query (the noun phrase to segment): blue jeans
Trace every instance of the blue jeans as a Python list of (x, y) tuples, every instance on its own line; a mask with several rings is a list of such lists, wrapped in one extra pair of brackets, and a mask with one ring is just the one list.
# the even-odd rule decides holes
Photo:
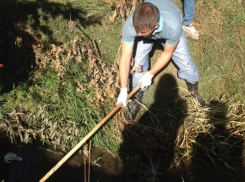
[(195, 8), (195, 0), (184, 0), (184, 4), (183, 8), (184, 14), (183, 24), (185, 25), (189, 25), (193, 23)]
[[(199, 80), (199, 76), (197, 68), (191, 58), (184, 31), (183, 31), (179, 42), (172, 56), (172, 59), (175, 65), (177, 66), (178, 70), (178, 77), (187, 81), (187, 82), (194, 83), (198, 81)], [(130, 88), (133, 89), (138, 86), (138, 82), (140, 78), (144, 73), (145, 72), (149, 70), (149, 54), (153, 46), (154, 42), (158, 41), (159, 42), (164, 46), (164, 45), (166, 41), (165, 39), (157, 40), (153, 40), (142, 38), (140, 38), (135, 40), (135, 48), (134, 63), (133, 67), (131, 80), (130, 84)], [(144, 88), (140, 91), (144, 91), (148, 88)]]

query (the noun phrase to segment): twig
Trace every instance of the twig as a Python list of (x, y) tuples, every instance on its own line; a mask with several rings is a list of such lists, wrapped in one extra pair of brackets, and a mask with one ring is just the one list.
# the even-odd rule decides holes
[(86, 171), (86, 157), (84, 153), (83, 154), (84, 167), (84, 182), (88, 181), (87, 180), (86, 175), (87, 174)]
[(90, 170), (91, 164), (90, 166), (91, 160), (91, 141), (90, 139), (89, 150), (89, 156), (88, 161), (89, 159), (88, 164), (88, 182), (90, 182)]

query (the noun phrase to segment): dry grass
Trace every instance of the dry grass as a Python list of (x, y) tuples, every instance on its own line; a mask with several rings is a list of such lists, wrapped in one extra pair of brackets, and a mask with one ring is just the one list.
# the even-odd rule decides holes
[[(244, 9), (241, 5), (243, 1), (196, 1), (196, 9), (195, 24), (201, 35), (200, 40), (195, 41), (188, 37), (188, 42), (193, 59), (199, 69), (200, 75), (200, 83), (199, 81), (200, 92), (206, 101), (207, 106), (204, 108), (196, 106), (189, 94), (183, 81), (177, 78), (177, 69), (171, 64), (160, 74), (155, 78), (154, 83), (146, 93), (143, 100), (143, 108), (135, 123), (130, 123), (123, 121), (128, 127), (123, 127), (122, 133), (125, 145), (130, 145), (138, 151), (130, 151), (137, 155), (145, 155), (149, 156), (151, 151), (152, 153), (157, 152), (162, 158), (166, 157), (170, 160), (164, 160), (159, 158), (155, 159), (151, 159), (153, 163), (159, 160), (163, 160), (163, 163), (169, 163), (169, 167), (174, 168), (183, 167), (182, 159), (194, 161), (195, 164), (204, 166), (206, 165), (211, 169), (217, 170), (224, 174), (231, 175), (235, 174), (240, 170), (239, 166), (242, 161), (244, 154), (244, 150), (243, 143), (245, 139), (244, 126), (245, 117), (244, 112), (244, 84), (245, 79), (244, 74), (244, 52), (245, 24)], [(157, 58), (160, 50), (156, 50), (152, 59), (152, 65)], [(163, 157), (159, 154), (164, 151), (167, 155)], [(182, 5), (180, 1), (174, 1), (181, 7)], [(139, 150), (135, 146), (137, 143), (141, 146)], [(142, 150), (148, 151), (150, 153), (142, 154)], [(139, 158), (138, 163), (143, 162)], [(201, 164), (204, 160), (206, 164)]]
[[(154, 83), (144, 96), (143, 107), (137, 121), (133, 123), (125, 122), (121, 111), (113, 119), (114, 124), (109, 125), (93, 137), (96, 146), (102, 146), (113, 152), (126, 153), (125, 162), (129, 158), (145, 166), (148, 161), (152, 164), (156, 161), (160, 161), (166, 170), (180, 166), (182, 159), (193, 159), (197, 164), (206, 160), (209, 167), (218, 169), (223, 172), (231, 173), (236, 170), (237, 164), (243, 157), (244, 125), (245, 118), (244, 113), (244, 70), (245, 24), (244, 9), (241, 1), (216, 1), (197, 0), (196, 5), (195, 24), (201, 35), (201, 39), (197, 41), (187, 38), (193, 59), (200, 71), (200, 92), (207, 103), (207, 107), (203, 108), (196, 106), (189, 94), (183, 81), (178, 79), (176, 68), (171, 64), (155, 79)], [(47, 13), (49, 9), (44, 12), (37, 12), (39, 16), (29, 16), (26, 20), (29, 26), (23, 26), (40, 46), (32, 48), (37, 66), (27, 84), (22, 85), (11, 92), (1, 97), (1, 128), (8, 129), (11, 137), (20, 136), (22, 141), (29, 142), (31, 137), (37, 136), (47, 142), (58, 146), (60, 138), (64, 139), (62, 145), (69, 147), (73, 146), (82, 138), (81, 128), (88, 130), (114, 106), (118, 88), (118, 80), (117, 63), (120, 53), (120, 32), (125, 18), (134, 8), (138, 1), (122, 1), (118, 4), (113, 1), (108, 1), (104, 10), (100, 1), (87, 4), (89, 11), (85, 12), (79, 11), (80, 7), (86, 6), (79, 1), (73, 4), (78, 6), (74, 10), (84, 14), (80, 18), (87, 23), (65, 18), (57, 14)], [(68, 6), (53, 3), (60, 11)], [(156, 50), (152, 59), (152, 64), (156, 59), (160, 50)], [(39, 32), (37, 23), (47, 28)], [(84, 20), (93, 18), (93, 24), (89, 24)], [(103, 17), (97, 16), (103, 8)], [(11, 35), (17, 40), (14, 30)], [(37, 124), (38, 129), (34, 131), (33, 127)], [(105, 13), (108, 9), (108, 4), (112, 10)], [(176, 0), (177, 4), (181, 7), (181, 2)], [(55, 31), (58, 25), (60, 30)], [(37, 102), (32, 102), (34, 97)], [(46, 32), (52, 32), (51, 36)], [(65, 10), (64, 14), (69, 14)]]

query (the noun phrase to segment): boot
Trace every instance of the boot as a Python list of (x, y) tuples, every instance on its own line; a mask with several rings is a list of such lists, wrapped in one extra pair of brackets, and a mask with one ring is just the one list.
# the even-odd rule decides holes
[(135, 118), (138, 112), (141, 108), (142, 107), (140, 103), (142, 102), (143, 95), (144, 91), (139, 91), (135, 96), (135, 98), (132, 103), (130, 108), (128, 110), (125, 117), (127, 121), (133, 121)]
[(201, 97), (198, 92), (198, 82), (194, 83), (192, 83), (186, 82), (188, 89), (188, 90), (191, 94), (194, 99), (195, 99), (196, 103), (197, 103), (201, 106), (205, 106), (205, 103)]

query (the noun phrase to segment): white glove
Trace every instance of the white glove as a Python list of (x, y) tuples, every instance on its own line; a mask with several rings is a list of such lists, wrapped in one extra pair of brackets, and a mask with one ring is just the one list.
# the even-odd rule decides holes
[(148, 72), (147, 72), (140, 78), (139, 83), (141, 83), (141, 88), (147, 87), (151, 85), (152, 81), (153, 75), (152, 75)]
[(122, 102), (123, 104), (123, 106), (127, 106), (127, 99), (128, 95), (127, 88), (121, 88), (120, 91), (119, 96), (118, 96), (116, 105), (117, 105)]

